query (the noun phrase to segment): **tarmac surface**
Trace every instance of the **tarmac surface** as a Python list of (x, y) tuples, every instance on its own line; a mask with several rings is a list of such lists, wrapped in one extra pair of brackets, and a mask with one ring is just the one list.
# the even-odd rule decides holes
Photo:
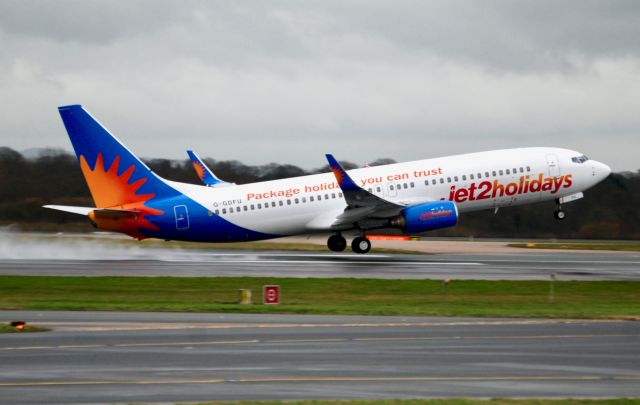
[(158, 402), (222, 400), (278, 399), (463, 397), (605, 397), (640, 396), (640, 323), (629, 321), (597, 321), (337, 316), (79, 312), (0, 311), (0, 321), (19, 319), (51, 328), (51, 333), (0, 334), (0, 404)]
[(239, 252), (211, 252), (196, 250), (169, 253), (146, 248), (148, 256), (131, 259), (20, 259), (0, 259), (0, 275), (77, 276), (172, 276), (195, 277), (224, 276), (346, 278), (406, 279), (469, 279), (548, 280), (553, 273), (560, 280), (640, 280), (640, 254), (592, 253), (586, 256), (578, 252), (544, 252), (500, 254), (455, 254), (445, 253), (429, 255), (370, 254), (366, 255), (325, 253), (260, 252), (255, 251)]
[[(422, 254), (383, 254), (371, 253), (363, 255), (346, 252), (288, 252), (245, 250), (193, 249), (151, 246), (135, 241), (107, 235), (48, 235), (0, 233), (0, 275), (153, 276), (236, 276), (405, 279), (473, 279), (548, 280), (552, 274), (561, 280), (640, 280), (640, 252), (576, 251), (521, 249), (507, 247), (507, 242), (491, 241), (456, 241), (426, 240), (414, 242), (374, 241), (376, 246), (417, 250)], [(283, 243), (324, 243), (324, 237), (286, 238), (273, 241)]]

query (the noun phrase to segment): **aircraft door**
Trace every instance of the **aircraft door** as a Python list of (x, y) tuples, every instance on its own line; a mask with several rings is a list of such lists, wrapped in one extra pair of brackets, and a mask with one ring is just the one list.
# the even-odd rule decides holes
[(548, 165), (549, 175), (550, 177), (555, 178), (560, 177), (560, 170), (557, 155), (553, 154), (549, 154), (546, 156)]
[(177, 230), (184, 230), (189, 229), (190, 224), (189, 223), (188, 209), (187, 209), (186, 205), (180, 205), (172, 207), (175, 215), (176, 227)]

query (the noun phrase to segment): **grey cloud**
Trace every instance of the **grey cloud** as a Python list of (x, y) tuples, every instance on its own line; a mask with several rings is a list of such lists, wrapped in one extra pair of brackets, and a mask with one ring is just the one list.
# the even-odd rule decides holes
[(204, 156), (261, 163), (277, 160), (313, 168), (323, 164), (321, 153), (330, 151), (347, 160), (361, 162), (383, 156), (404, 160), (485, 149), (533, 145), (556, 145), (581, 150), (621, 168), (637, 169), (636, 157), (621, 152), (639, 141), (640, 70), (639, 33), (640, 3), (620, 1), (416, 1), (378, 2), (374, 1), (256, 2), (162, 1), (34, 1), (0, 2), (0, 92), (7, 101), (0, 111), (0, 144), (22, 149), (37, 146), (69, 146), (54, 106), (81, 102), (134, 150), (148, 157), (183, 158), (183, 148), (194, 147)]

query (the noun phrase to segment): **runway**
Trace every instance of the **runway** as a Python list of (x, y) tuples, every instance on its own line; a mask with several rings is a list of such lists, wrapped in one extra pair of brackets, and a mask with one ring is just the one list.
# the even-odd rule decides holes
[[(419, 254), (375, 254), (360, 255), (349, 252), (291, 252), (176, 248), (169, 245), (165, 247), (149, 246), (133, 240), (106, 235), (60, 235), (0, 233), (0, 275), (139, 276), (173, 276), (196, 277), (231, 276), (408, 279), (473, 279), (548, 280), (552, 273), (560, 280), (640, 280), (640, 253), (631, 252), (619, 253), (610, 252), (548, 251), (509, 248), (502, 242), (433, 241), (407, 242), (386, 242), (391, 247), (422, 250), (428, 252)], [(302, 238), (288, 238), (290, 242), (310, 242)]]
[(615, 397), (640, 395), (640, 323), (624, 321), (583, 321), (455, 318), (315, 316), (68, 312), (10, 312), (0, 312), (0, 320), (22, 319), (55, 329), (41, 334), (0, 335), (0, 403), (14, 404), (61, 403), (166, 402), (219, 400), (280, 399), (461, 397)]
[(514, 254), (480, 254), (386, 255), (375, 254), (365, 255), (325, 253), (259, 252), (228, 252), (223, 251), (209, 252), (197, 250), (187, 251), (157, 252), (153, 249), (144, 249), (149, 251), (145, 257), (109, 260), (101, 259), (0, 259), (0, 274), (7, 275), (134, 276), (181, 276), (185, 277), (236, 276), (275, 277), (357, 278), (398, 279), (469, 279), (548, 280), (551, 274), (555, 274), (559, 280), (640, 280), (640, 255), (630, 254), (593, 253), (587, 256), (580, 253), (566, 252)]

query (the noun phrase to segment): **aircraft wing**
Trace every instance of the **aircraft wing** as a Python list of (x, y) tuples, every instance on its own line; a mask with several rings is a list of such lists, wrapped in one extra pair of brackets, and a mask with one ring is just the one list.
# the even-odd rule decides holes
[(228, 183), (223, 181), (219, 179), (199, 157), (191, 150), (186, 150), (192, 162), (194, 168), (197, 174), (200, 179), (206, 186), (211, 187), (221, 187), (235, 185), (235, 183)]
[(343, 212), (336, 216), (330, 226), (331, 229), (339, 230), (342, 229), (350, 229), (356, 227), (358, 223), (362, 224), (367, 223), (373, 225), (378, 222), (398, 215), (407, 205), (393, 202), (384, 199), (358, 186), (331, 154), (327, 154), (326, 157), (329, 163), (331, 169), (342, 191), (348, 207)]

